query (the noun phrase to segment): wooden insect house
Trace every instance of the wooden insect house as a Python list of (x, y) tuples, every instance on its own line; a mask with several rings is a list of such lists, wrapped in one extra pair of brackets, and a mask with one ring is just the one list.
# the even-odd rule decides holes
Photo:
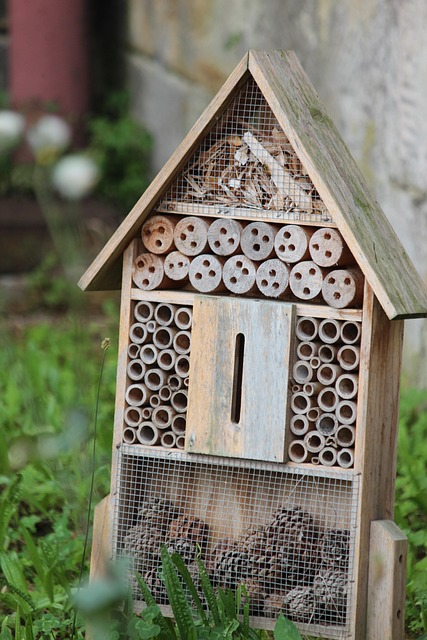
[[(250, 597), (253, 626), (270, 629), (281, 610), (311, 637), (364, 639), (368, 637), (400, 638), (403, 628), (405, 540), (392, 521), (393, 509), (403, 318), (427, 316), (427, 295), (422, 282), (292, 52), (249, 52), (81, 279), (83, 290), (122, 288), (111, 493), (107, 501), (110, 555), (129, 559), (136, 608), (143, 606), (133, 572), (142, 574), (160, 605), (170, 611), (159, 571), (161, 545), (180, 553), (192, 572), (197, 547), (215, 585), (233, 588), (245, 583)], [(387, 555), (376, 574), (368, 560), (378, 553)]]

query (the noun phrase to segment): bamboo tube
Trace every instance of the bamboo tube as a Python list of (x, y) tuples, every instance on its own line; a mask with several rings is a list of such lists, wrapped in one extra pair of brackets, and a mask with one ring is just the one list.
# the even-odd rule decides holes
[(183, 377), (183, 382), (184, 386), (188, 388), (189, 386), (189, 378), (188, 376), (184, 378)]
[(147, 251), (156, 254), (165, 254), (172, 250), (174, 246), (174, 231), (176, 224), (176, 220), (172, 217), (161, 215), (154, 215), (147, 219), (142, 226), (141, 231), (141, 239)]
[(161, 404), (161, 400), (158, 394), (152, 394), (149, 400), (150, 406), (153, 410)]
[(147, 333), (150, 334), (154, 334), (154, 333), (158, 327), (158, 325), (154, 320), (150, 320), (146, 322)]
[(303, 390), (302, 385), (298, 384), (293, 384), (291, 388), (292, 393), (296, 393), (301, 391)]
[(290, 421), (290, 429), (292, 433), (298, 436), (305, 435), (309, 430), (310, 424), (309, 426), (309, 421), (306, 415), (293, 415)]
[(315, 431), (311, 431), (305, 435), (304, 440), (307, 450), (311, 453), (319, 453), (323, 448), (325, 443), (325, 439), (323, 435)]
[(315, 423), (320, 415), (320, 411), (318, 407), (311, 407), (307, 412), (307, 417), (310, 423)]
[(312, 399), (303, 392), (299, 392), (292, 395), (291, 402), (291, 408), (295, 414), (305, 414), (312, 406)]
[(129, 406), (138, 407), (146, 403), (149, 399), (151, 395), (151, 391), (146, 385), (142, 384), (131, 384), (126, 390), (125, 395), (125, 399)]
[(339, 349), (337, 356), (338, 361), (342, 369), (351, 371), (358, 368), (360, 359), (360, 351), (359, 347), (352, 345), (345, 345)]
[(338, 377), (336, 381), (335, 386), (339, 396), (345, 400), (353, 399), (357, 395), (358, 387), (358, 375), (346, 373)]
[(160, 439), (160, 435), (158, 430), (152, 422), (146, 421), (141, 424), (138, 429), (137, 434), (137, 438), (140, 443), (146, 446), (152, 446), (158, 444)]
[(177, 413), (185, 413), (187, 409), (188, 403), (188, 395), (186, 390), (182, 390), (175, 391), (171, 396), (170, 402), (172, 406)]
[(294, 364), (293, 369), (293, 378), (296, 382), (300, 384), (304, 384), (312, 380), (313, 376), (313, 370), (311, 366), (308, 362), (303, 360), (299, 360)]
[(305, 260), (309, 258), (309, 243), (313, 230), (306, 227), (295, 225), (285, 225), (279, 229), (275, 237), (274, 246), (277, 257), (287, 263), (296, 263)]
[(310, 360), (312, 357), (317, 356), (321, 343), (317, 342), (309, 341), (303, 341), (298, 344), (297, 349), (297, 355), (299, 359), (304, 360)]
[(176, 248), (182, 253), (187, 256), (197, 256), (205, 251), (208, 245), (208, 233), (209, 225), (203, 218), (190, 216), (182, 218), (177, 224), (174, 231), (174, 239)]
[(159, 326), (166, 327), (170, 326), (174, 321), (175, 306), (171, 304), (167, 303), (158, 303), (155, 309), (154, 318)]
[(124, 416), (124, 421), (127, 426), (132, 427), (137, 427), (141, 423), (143, 419), (142, 410), (139, 406), (130, 406), (125, 409)]
[(322, 413), (319, 417), (316, 422), (316, 428), (319, 433), (326, 437), (334, 435), (337, 431), (338, 423), (336, 416), (332, 413)]
[(354, 462), (354, 453), (352, 449), (344, 448), (337, 452), (337, 461), (338, 465), (342, 468), (349, 468), (353, 466)]
[(332, 363), (333, 364), (322, 364), (317, 371), (317, 380), (326, 386), (332, 385), (342, 373), (342, 370), (340, 366)]
[(175, 447), (176, 443), (176, 438), (175, 434), (171, 431), (165, 431), (161, 436), (161, 443), (162, 447), (167, 448), (171, 448)]
[(185, 446), (185, 437), (184, 435), (180, 435), (176, 437), (176, 444), (177, 448), (183, 450)]
[(173, 418), (172, 420), (171, 427), (173, 431), (177, 436), (185, 434), (186, 426), (186, 420), (185, 415), (181, 414), (176, 414)]
[(336, 409), (336, 414), (339, 422), (345, 425), (350, 424), (354, 424), (356, 420), (357, 410), (357, 406), (355, 401), (349, 400), (341, 400), (338, 405)]
[(319, 456), (319, 463), (324, 466), (335, 466), (337, 458), (337, 453), (334, 448), (326, 446), (319, 452), (318, 458)]
[(360, 340), (361, 328), (361, 323), (353, 321), (345, 321), (341, 326), (341, 340), (346, 344), (356, 344)]
[(146, 344), (141, 347), (140, 352), (140, 359), (147, 365), (153, 365), (157, 360), (158, 351), (157, 347), (152, 344)]
[(320, 392), (317, 398), (317, 402), (319, 407), (321, 411), (328, 413), (332, 413), (337, 408), (339, 401), (338, 393), (335, 388), (331, 387), (324, 387)]
[(151, 419), (152, 411), (152, 407), (142, 407), (141, 410), (143, 422)]
[(142, 360), (138, 359), (133, 359), (128, 363), (127, 368), (127, 374), (130, 379), (134, 381), (138, 381), (144, 378), (146, 370), (146, 365)]
[(311, 464), (315, 465), (319, 465), (319, 460), (318, 456), (312, 456), (310, 461), (311, 463)]
[(351, 269), (332, 270), (325, 278), (322, 287), (322, 295), (325, 302), (330, 306), (337, 309), (341, 309), (349, 307), (359, 307), (363, 299), (364, 279), (361, 271), (357, 268)]
[(298, 463), (308, 462), (309, 454), (306, 445), (303, 440), (295, 440), (288, 446), (288, 456), (291, 461)]
[(340, 340), (341, 329), (341, 325), (339, 321), (330, 318), (322, 320), (319, 326), (319, 338), (325, 343), (329, 344), (333, 344)]
[(172, 391), (176, 391), (181, 388), (183, 383), (183, 379), (179, 376), (175, 374), (172, 374), (168, 376), (168, 378), (167, 383), (171, 390)]
[(355, 427), (350, 425), (340, 425), (337, 430), (336, 435), (336, 441), (339, 446), (344, 447), (350, 447), (354, 444), (355, 440)]
[(174, 319), (176, 327), (181, 330), (186, 330), (191, 328), (192, 322), (192, 309), (188, 307), (178, 307), (175, 312)]
[(173, 369), (175, 365), (176, 359), (176, 352), (172, 349), (163, 349), (158, 352), (157, 358), (157, 363), (160, 368), (165, 371), (169, 371)]
[(147, 337), (147, 333), (146, 326), (142, 323), (138, 322), (131, 325), (129, 332), (129, 337), (132, 342), (138, 344), (142, 344), (146, 341)]
[(173, 284), (170, 279), (165, 276), (164, 269), (164, 257), (148, 253), (143, 253), (135, 259), (132, 271), (132, 277), (133, 281), (137, 287), (143, 290), (151, 290), (170, 287)]
[(232, 219), (216, 219), (211, 224), (208, 231), (208, 243), (210, 248), (215, 254), (223, 256), (230, 256), (236, 253), (239, 249), (239, 248), (243, 227), (241, 223)]
[(152, 413), (151, 420), (156, 427), (161, 430), (166, 429), (170, 426), (175, 415), (175, 411), (168, 405), (159, 405), (158, 407), (154, 408)]
[(304, 300), (311, 300), (315, 298), (321, 293), (324, 276), (325, 275), (324, 270), (312, 261), (303, 261), (296, 264), (292, 269), (289, 276), (289, 285), (292, 292), (297, 298)]
[(127, 444), (133, 444), (136, 440), (136, 429), (130, 428), (132, 427), (128, 427), (123, 430), (123, 442)]
[(223, 271), (223, 281), (227, 289), (232, 293), (239, 294), (253, 293), (257, 290), (256, 283), (256, 272), (258, 264), (241, 254), (230, 257), (224, 264)]
[(337, 449), (338, 445), (336, 441), (336, 437), (333, 435), (331, 436), (327, 436), (325, 440), (325, 446), (330, 446), (334, 448), (335, 449)]
[(259, 265), (256, 275), (256, 283), (260, 292), (267, 297), (276, 298), (280, 298), (285, 296), (289, 289), (289, 269), (286, 264), (276, 258), (265, 261)]
[(332, 363), (336, 359), (338, 351), (337, 347), (330, 344), (321, 344), (320, 348), (319, 346), (318, 356), (322, 364), (327, 364)]
[(309, 382), (304, 384), (303, 387), (303, 392), (310, 397), (313, 396), (318, 396), (318, 394), (326, 387), (320, 383), (316, 381), (312, 381), (314, 382)]
[(189, 279), (192, 286), (198, 291), (202, 293), (213, 293), (220, 292), (225, 290), (225, 285), (222, 279), (222, 272), (224, 259), (220, 257), (207, 254), (202, 254), (193, 259), (190, 265), (189, 272)]
[(169, 386), (165, 385), (166, 386), (161, 387), (158, 394), (160, 398), (163, 403), (167, 402), (171, 399), (172, 392)]
[(166, 382), (166, 372), (159, 368), (155, 368), (147, 371), (145, 378), (145, 383), (148, 389), (154, 391), (158, 391)]
[(274, 253), (274, 240), (276, 231), (273, 225), (261, 221), (257, 221), (247, 225), (242, 232), (240, 244), (242, 252), (250, 259), (256, 261), (268, 260)]
[(311, 357), (309, 362), (312, 369), (312, 370), (316, 370), (320, 367), (321, 363), (320, 359), (316, 356), (312, 356), (314, 357)]
[(176, 353), (182, 355), (188, 354), (190, 352), (191, 344), (191, 331), (178, 331), (175, 335), (173, 341), (173, 347)]
[(309, 249), (312, 260), (321, 267), (328, 267), (346, 265), (354, 263), (355, 261), (350, 251), (338, 230), (331, 228), (320, 228), (314, 232), (309, 243)]
[(295, 333), (299, 340), (304, 341), (312, 341), (316, 338), (318, 334), (319, 320), (315, 318), (307, 317), (301, 317), (296, 321)]
[(182, 284), (188, 281), (190, 258), (179, 251), (173, 251), (165, 257), (164, 266), (165, 275), (172, 281)]
[(134, 359), (138, 358), (139, 353), (140, 349), (139, 345), (135, 343), (131, 343), (128, 347), (127, 351), (129, 358)]
[(186, 378), (188, 376), (189, 370), (190, 360), (188, 355), (179, 355), (176, 359), (175, 367), (175, 371), (178, 376), (182, 378)]
[(177, 332), (176, 328), (161, 326), (159, 326), (156, 330), (153, 335), (153, 344), (159, 349), (167, 349), (172, 347), (174, 338)]
[(148, 301), (140, 301), (135, 304), (134, 313), (135, 319), (139, 322), (145, 323), (152, 319), (154, 315), (154, 304)]

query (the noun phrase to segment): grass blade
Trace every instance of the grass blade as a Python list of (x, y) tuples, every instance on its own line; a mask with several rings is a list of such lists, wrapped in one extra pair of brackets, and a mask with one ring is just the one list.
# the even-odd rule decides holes
[(165, 546), (163, 546), (161, 550), (162, 566), (166, 590), (181, 640), (187, 640), (195, 635), (196, 630), (191, 609), (185, 593), (175, 569), (172, 561)]
[(208, 620), (198, 593), (197, 589), (185, 563), (180, 555), (175, 552), (172, 556), (172, 560), (183, 579), (184, 583), (188, 590), (196, 606), (199, 615), (204, 624), (207, 624)]
[(218, 606), (217, 599), (210, 580), (205, 566), (201, 560), (197, 557), (197, 563), (199, 574), (200, 583), (202, 590), (203, 594), (205, 598), (215, 626), (219, 626), (221, 623)]

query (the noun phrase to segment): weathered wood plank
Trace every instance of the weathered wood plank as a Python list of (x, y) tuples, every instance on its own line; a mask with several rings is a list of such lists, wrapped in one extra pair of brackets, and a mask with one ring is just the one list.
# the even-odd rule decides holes
[(234, 97), (236, 92), (248, 78), (248, 54), (241, 61), (173, 154), (135, 205), (122, 223), (80, 279), (79, 285), (82, 290), (97, 290), (118, 288), (120, 280), (121, 256), (125, 248), (131, 239), (137, 235), (141, 224), (170, 185), (200, 143), (203, 138), (216, 123), (218, 119), (226, 109)]
[(288, 384), (288, 375), (291, 335), (295, 311), (292, 305), (278, 304), (268, 301), (206, 297), (196, 296), (193, 309), (192, 349), (190, 359), (190, 379), (194, 382), (190, 385), (187, 418), (186, 450), (193, 452), (274, 461), (284, 461)]
[(404, 614), (406, 595), (406, 572), (407, 538), (394, 522), (389, 520), (371, 522), (369, 561), (367, 628), (366, 640), (404, 640)]
[(110, 524), (109, 520), (110, 496), (107, 496), (95, 506), (92, 536), (92, 545), (90, 567), (90, 580), (92, 581), (104, 577), (107, 573), (107, 567), (111, 554)]
[(369, 190), (362, 175), (293, 52), (267, 51), (250, 51), (249, 56), (249, 69), (311, 178), (389, 318), (422, 317), (427, 315), (427, 289), (382, 210)]

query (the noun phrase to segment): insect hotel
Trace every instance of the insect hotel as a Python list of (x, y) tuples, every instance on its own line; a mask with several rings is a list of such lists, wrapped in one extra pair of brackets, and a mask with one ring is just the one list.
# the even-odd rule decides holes
[(406, 539), (392, 522), (403, 318), (427, 316), (427, 294), (422, 282), (292, 52), (251, 52), (245, 57), (82, 278), (79, 285), (86, 290), (122, 288), (111, 494), (97, 507), (92, 565), (96, 575), (102, 554), (128, 558), (136, 610), (143, 605), (134, 575), (139, 571), (165, 612), (171, 611), (159, 572), (161, 545), (181, 555), (194, 576), (196, 552), (200, 554), (215, 586), (233, 589), (244, 583), (249, 594), (253, 627), (272, 629), (281, 610), (307, 635), (325, 638), (403, 638)]

